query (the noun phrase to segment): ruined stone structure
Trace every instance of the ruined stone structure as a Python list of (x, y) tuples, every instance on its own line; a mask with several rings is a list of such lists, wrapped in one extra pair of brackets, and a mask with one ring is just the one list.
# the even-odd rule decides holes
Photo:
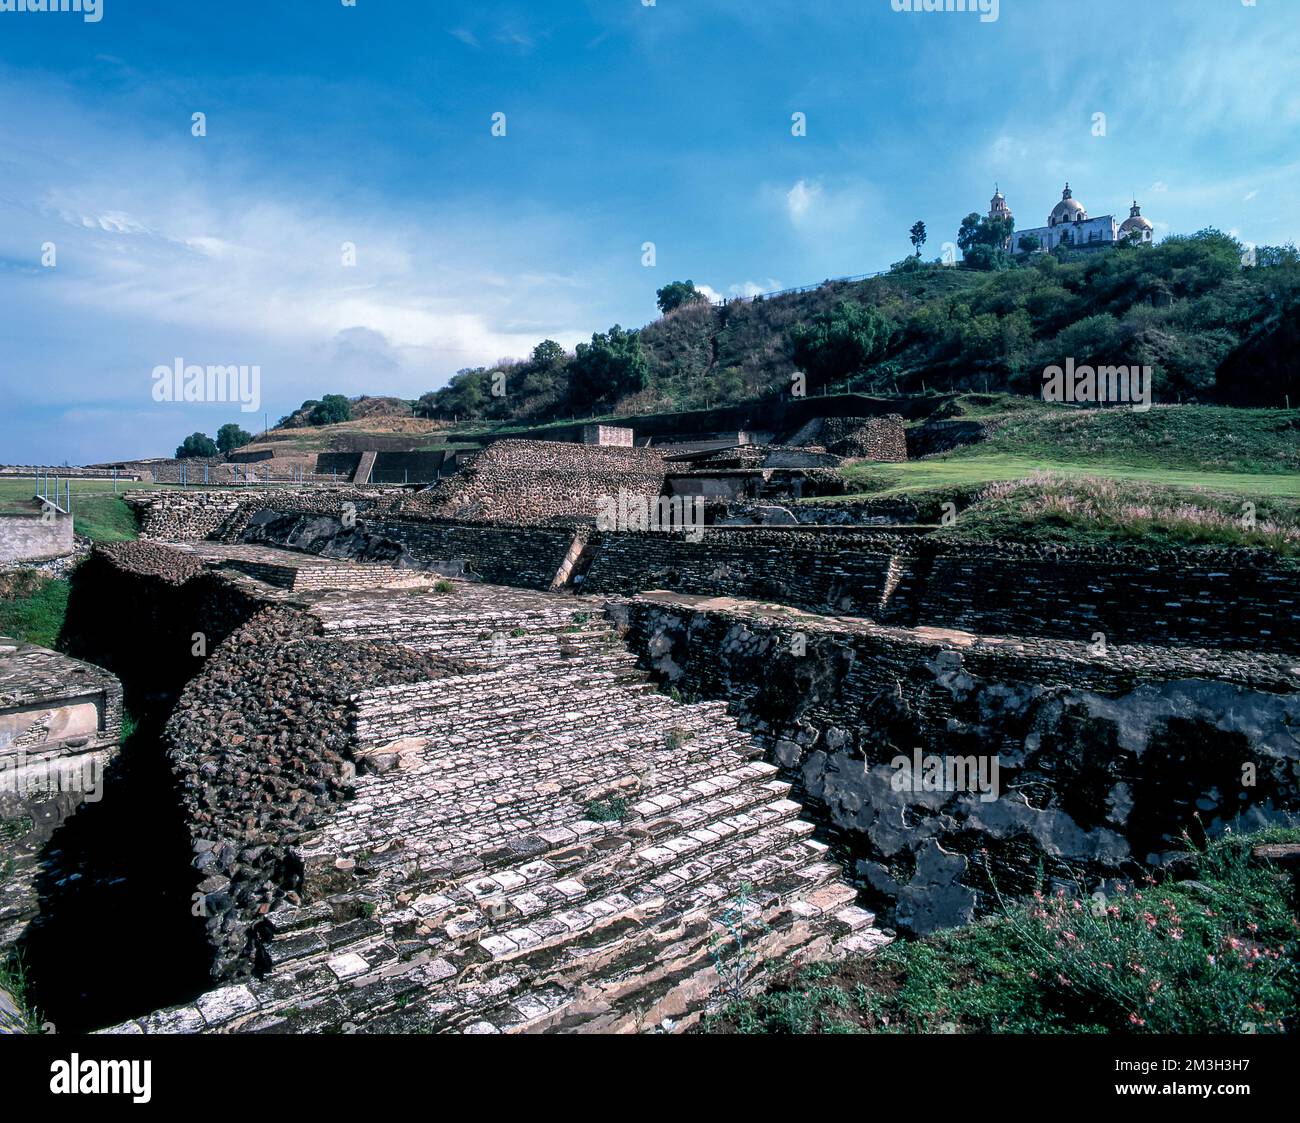
[[(188, 1006), (155, 1013), (120, 1029), (134, 1032), (205, 1031), (633, 1029), (690, 1024), (712, 1001), (731, 923), (751, 929), (752, 971), (761, 972), (794, 948), (815, 956), (870, 950), (886, 942), (787, 795), (789, 789), (717, 702), (685, 706), (653, 691), (592, 602), (472, 584), (358, 591), (351, 581), (299, 597), (295, 578), (267, 584), (226, 568), (206, 579), (226, 584), (251, 615), (192, 680), (167, 728), (170, 754), (183, 781), (218, 988)], [(105, 559), (172, 579), (174, 567), (157, 553), (133, 559), (126, 548)], [(193, 558), (227, 568), (240, 551), (196, 546)], [(312, 666), (330, 667), (330, 679), (314, 680)], [(250, 564), (267, 568), (267, 556), (254, 550)]]
[(561, 442), (500, 440), (464, 460), (461, 472), (437, 486), (431, 497), (431, 512), (448, 517), (469, 517), (507, 523), (541, 522), (551, 518), (596, 517), (605, 498), (623, 493), (656, 499), (662, 490), (664, 471), (662, 454), (653, 450), (610, 445), (574, 445)]
[(899, 414), (890, 414), (883, 417), (861, 418), (826, 418), (822, 424), (821, 440), (830, 452), (846, 457), (885, 462), (906, 462), (908, 453), (904, 419)]
[[(550, 470), (531, 442), (498, 442), (479, 470), (420, 495), (362, 487), (139, 497), (142, 531), (179, 542), (102, 550), (87, 566), (97, 603), (138, 604), (169, 646), (204, 621), (214, 654), (184, 663), (167, 749), (182, 788), (211, 958), (212, 993), (121, 1026), (125, 1031), (637, 1029), (697, 1019), (717, 985), (714, 937), (742, 912), (764, 922), (763, 969), (790, 948), (817, 955), (871, 949), (889, 937), (874, 921), (919, 934), (987, 912), (995, 895), (1038, 888), (1038, 872), (1064, 886), (1137, 876), (1170, 860), (1190, 823), (1206, 834), (1293, 819), (1299, 810), (1300, 566), (1273, 554), (1207, 548), (1155, 550), (954, 543), (923, 528), (820, 525), (707, 527), (699, 534), (608, 530), (577, 513), (619, 471), (658, 496), (664, 476), (634, 451), (558, 444), (569, 491), (541, 499)], [(897, 786), (900, 755), (998, 763), (991, 791)], [(511, 518), (445, 510), (452, 495), (491, 498)]]
[[(1293, 656), (1225, 651), (981, 636), (954, 630), (898, 628), (774, 609), (753, 603), (655, 593), (617, 604), (612, 611), (664, 684), (693, 697), (725, 699), (745, 727), (756, 731), (776, 762), (797, 778), (797, 794), (828, 826), (877, 909), (903, 930), (922, 934), (963, 923), (993, 906), (993, 891), (1020, 893), (1034, 888), (1039, 863), (1063, 885), (1134, 876), (1183, 852), (1182, 831), (1246, 830), (1300, 812), (1300, 746), (1291, 732), (1300, 718), (1300, 667)], [(899, 791), (893, 761), (916, 750), (938, 756), (999, 759), (997, 798), (985, 801), (972, 791)]]
[(634, 432), (631, 428), (596, 424), (583, 426), (582, 433), (582, 443), (586, 445), (631, 448), (634, 443)]
[(104, 772), (117, 751), (122, 722), (122, 691), (115, 677), (101, 669), (49, 650), (0, 636), (0, 867), (6, 876), (0, 877), (0, 953), (9, 948), (39, 911), (35, 882), (41, 873), (40, 851), (58, 827), (85, 802), (101, 797)]
[[(774, 601), (816, 612), (843, 614), (901, 626), (952, 626), (979, 634), (1029, 635), (1088, 641), (1099, 631), (1112, 643), (1147, 643), (1300, 652), (1300, 564), (1272, 553), (1215, 548), (1048, 547), (1015, 543), (948, 543), (940, 536), (879, 528), (806, 525), (799, 527), (715, 527), (698, 540), (679, 533), (590, 533), (586, 539), (585, 591), (625, 596), (649, 589)], [(337, 492), (168, 494), (137, 498), (144, 534), (184, 540), (212, 535), (223, 540), (286, 546), (337, 557), (367, 558), (479, 577), (490, 582), (548, 589), (574, 538), (567, 528), (515, 526), (438, 518), (425, 500), (346, 490)], [(346, 529), (340, 518), (345, 504), (352, 504), (355, 525)]]

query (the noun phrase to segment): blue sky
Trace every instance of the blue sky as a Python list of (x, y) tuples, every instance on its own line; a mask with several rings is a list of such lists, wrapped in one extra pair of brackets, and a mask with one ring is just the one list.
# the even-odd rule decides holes
[[(723, 296), (878, 270), (908, 253), (907, 228), (924, 218), (935, 257), (968, 211), (984, 211), (997, 180), (1023, 227), (1043, 224), (1067, 177), (1091, 214), (1124, 214), (1134, 192), (1160, 235), (1215, 225), (1263, 245), (1300, 235), (1300, 3), (1295, 0), (1003, 0), (993, 23), (967, 13), (895, 13), (889, 0), (565, 0), (430, 2), (103, 0), (103, 19), (89, 24), (77, 13), (0, 12), (0, 462), (85, 463), (113, 457), (169, 454), (184, 434), (235, 420), (252, 429), (325, 392), (420, 395), (463, 367), (524, 354), (546, 336), (570, 346), (615, 322), (637, 327), (655, 316), (655, 288), (687, 277)], [(262, 407), (254, 416), (225, 403), (155, 403), (150, 371), (179, 357), (194, 364), (258, 364)], [(207, 114), (207, 137), (191, 136), (192, 113)], [(807, 136), (791, 136), (793, 112), (807, 114)], [(357, 245), (356, 267), (342, 267), (342, 243)], [(57, 266), (41, 266), (43, 243), (57, 246)], [(492, 137), (492, 114), (506, 113), (506, 136)], [(657, 265), (642, 266), (642, 243), (656, 244)], [(1094, 136), (1094, 113), (1106, 113), (1106, 136)]]

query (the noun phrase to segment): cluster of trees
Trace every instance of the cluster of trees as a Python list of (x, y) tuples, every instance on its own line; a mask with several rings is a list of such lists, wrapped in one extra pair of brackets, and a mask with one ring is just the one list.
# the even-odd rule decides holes
[[(616, 324), (607, 331), (593, 334), (590, 343), (579, 343), (572, 354), (552, 340), (544, 340), (526, 360), (504, 360), (493, 366), (462, 369), (441, 389), (423, 394), (416, 406), (417, 415), (433, 418), (499, 420), (518, 418), (546, 419), (571, 415), (589, 415), (611, 407), (646, 388), (650, 380), (651, 362), (643, 346), (642, 332)], [(690, 306), (707, 309), (710, 301), (690, 280), (672, 282), (657, 290), (657, 304), (664, 316)]]
[(607, 332), (594, 334), (590, 343), (579, 343), (572, 356), (553, 340), (542, 341), (526, 361), (504, 361), (493, 367), (468, 368), (457, 373), (444, 388), (424, 394), (416, 405), (417, 414), (424, 417), (496, 420), (519, 417), (547, 417), (574, 414), (587, 415), (643, 389), (649, 368), (641, 347), (640, 333), (615, 325)]
[(175, 458), (188, 458), (211, 457), (230, 452), (250, 443), (254, 439), (253, 435), (234, 423), (228, 423), (218, 429), (215, 441), (204, 433), (197, 431), (186, 437), (178, 447), (175, 454)]
[(892, 324), (876, 308), (853, 301), (840, 301), (833, 308), (814, 317), (811, 324), (798, 324), (792, 334), (794, 362), (807, 374), (809, 390), (822, 388), (833, 382), (867, 370), (883, 356), (889, 345), (893, 332)]

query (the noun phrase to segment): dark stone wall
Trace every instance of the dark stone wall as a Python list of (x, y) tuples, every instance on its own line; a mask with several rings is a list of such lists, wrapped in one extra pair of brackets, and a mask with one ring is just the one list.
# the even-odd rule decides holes
[(764, 529), (707, 529), (696, 543), (677, 533), (603, 534), (596, 541), (596, 555), (583, 587), (585, 593), (631, 594), (652, 588), (712, 596), (722, 595), (776, 601), (812, 610), (830, 609), (865, 616), (874, 615), (884, 591), (894, 540), (886, 536), (845, 535), (835, 531), (788, 532)]
[(1060, 549), (1050, 551), (1008, 543), (975, 551), (928, 542), (922, 544), (880, 617), (881, 621), (955, 627), (987, 634), (1037, 635), (1086, 640), (1099, 631), (1112, 643), (1158, 643), (1300, 652), (1300, 566), (1270, 554), (1225, 550)]
[(1051, 548), (1002, 543), (978, 546), (898, 534), (811, 529), (708, 530), (697, 543), (675, 533), (602, 535), (583, 590), (626, 595), (650, 589), (770, 600), (814, 611), (858, 616), (893, 625), (958, 628), (988, 635), (1042, 636), (1089, 641), (1099, 632), (1108, 643), (1145, 643), (1300, 652), (1300, 564), (1276, 555), (1224, 549)]
[[(611, 611), (649, 671), (689, 698), (726, 699), (741, 724), (764, 740), (871, 900), (895, 925), (918, 934), (962, 923), (994, 906), (997, 892), (1014, 895), (1037, 887), (1040, 866), (1051, 877), (1092, 888), (1105, 878), (1133, 877), (1184, 852), (1184, 831), (1199, 845), (1209, 835), (1281, 821), (1300, 821), (1300, 745), (1293, 732), (1300, 719), (1300, 677), (1285, 659), (1148, 648), (1093, 656), (1085, 645), (1032, 640), (1009, 647), (996, 641), (960, 645), (890, 628), (846, 629), (662, 605), (639, 599), (614, 605)], [(895, 761), (919, 751), (930, 757), (998, 763), (996, 797), (987, 801), (971, 790), (897, 791)]]
[(573, 528), (515, 528), (481, 524), (391, 519), (360, 513), (352, 527), (345, 527), (339, 517), (285, 512), (267, 508), (254, 514), (237, 538), (241, 542), (283, 547), (331, 558), (383, 562), (499, 584), (545, 589), (549, 588), (573, 539)]
[[(592, 533), (582, 588), (586, 592), (626, 595), (652, 589), (773, 601), (815, 612), (859, 616), (886, 624), (956, 628), (992, 635), (1042, 636), (1089, 641), (1099, 632), (1108, 643), (1147, 643), (1300, 653), (1300, 562), (1266, 552), (1215, 548), (1053, 547), (1004, 542), (975, 544), (885, 530), (812, 527), (702, 528), (702, 536), (674, 532)], [(326, 490), (152, 494), (136, 500), (145, 532), (160, 537), (221, 537), (234, 542), (259, 510), (303, 516), (301, 528), (277, 526), (244, 538), (341, 557), (386, 560), (507, 584), (548, 588), (572, 539), (573, 526), (515, 524), (440, 517), (437, 498), (333, 488)], [(332, 520), (335, 534), (346, 504), (351, 504), (363, 534), (330, 544), (331, 523), (310, 521), (309, 514)]]

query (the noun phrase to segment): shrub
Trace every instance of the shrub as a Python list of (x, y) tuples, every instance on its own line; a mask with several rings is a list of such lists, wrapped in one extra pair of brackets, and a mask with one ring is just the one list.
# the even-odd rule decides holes
[(212, 457), (218, 454), (218, 448), (211, 438), (205, 434), (196, 431), (189, 436), (177, 447), (175, 455), (177, 459), (188, 458)]

